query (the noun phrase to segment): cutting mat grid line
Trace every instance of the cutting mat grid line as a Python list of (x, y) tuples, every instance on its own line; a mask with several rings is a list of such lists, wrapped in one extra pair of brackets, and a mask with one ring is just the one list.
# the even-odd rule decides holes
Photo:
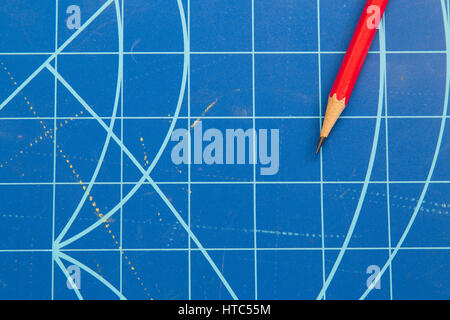
[[(46, 38), (39, 45), (31, 34), (19, 29), (1, 43), (0, 103), (48, 56), (56, 54), (49, 66), (65, 77), (98, 114), (97, 120), (81, 107), (55, 75), (44, 70), (0, 110), (0, 133), (5, 139), (0, 145), (9, 154), (0, 160), (0, 193), (5, 200), (0, 213), (4, 235), (0, 242), (0, 298), (78, 298), (66, 285), (65, 275), (53, 261), (52, 243), (75, 209), (95, 168), (105, 132), (96, 122), (116, 120), (113, 133), (147, 171), (171, 123), (177, 120), (175, 128), (192, 129), (192, 124), (200, 119), (207, 128), (280, 128), (280, 170), (274, 177), (259, 175), (260, 163), (237, 168), (171, 164), (169, 143), (150, 176), (193, 233), (188, 235), (151, 183), (146, 180), (131, 199), (125, 197), (142, 176), (117, 141), (112, 141), (91, 192), (64, 241), (95, 222), (120, 202), (126, 202), (98, 228), (62, 250), (99, 276), (92, 277), (82, 269), (82, 298), (118, 298), (99, 278), (105, 279), (128, 299), (231, 299), (233, 290), (240, 299), (314, 299), (323, 288), (325, 299), (358, 299), (365, 291), (370, 266), (381, 267), (388, 261), (388, 269), (381, 279), (381, 287), (368, 294), (367, 299), (449, 298), (447, 266), (450, 258), (448, 242), (450, 178), (448, 167), (450, 136), (446, 127), (433, 175), (427, 180), (439, 127), (450, 115), (442, 114), (446, 76), (444, 71), (449, 52), (442, 40), (447, 24), (431, 19), (418, 23), (415, 42), (403, 30), (420, 11), (431, 15), (448, 14), (449, 1), (432, 0), (434, 7), (422, 0), (408, 7), (410, 17), (398, 17), (400, 4), (391, 4), (381, 30), (386, 38), (377, 38), (360, 81), (352, 104), (318, 158), (313, 157), (315, 137), (320, 128), (329, 86), (342, 58), (349, 34), (333, 41), (335, 30), (346, 30), (353, 14), (361, 10), (363, 1), (347, 0), (341, 5), (329, 0), (289, 0), (286, 6), (266, 0), (233, 1), (228, 7), (221, 0), (207, 5), (198, 0), (182, 0), (188, 39), (184, 49), (177, 0), (139, 7), (139, 2), (115, 1), (61, 53), (56, 50), (74, 32), (64, 29), (66, 0), (48, 0), (41, 10), (52, 8), (53, 52), (45, 50)], [(336, 273), (331, 275), (365, 184), (367, 189), (357, 226)], [(110, 116), (116, 82), (117, 58), (124, 57), (117, 116)], [(376, 121), (380, 121), (379, 140), (369, 181), (364, 181)], [(188, 60), (185, 92), (179, 115), (174, 113), (186, 53)], [(390, 259), (415, 208), (419, 213), (395, 259)], [(83, 10), (83, 22), (107, 1), (79, 2)], [(329, 18), (344, 12), (346, 19), (333, 28)], [(111, 45), (118, 40), (117, 26), (124, 37), (123, 52)], [(138, 109), (147, 98), (162, 110)], [(217, 12), (223, 14), (217, 26), (205, 28)], [(145, 26), (141, 21), (149, 14), (155, 14), (155, 22)], [(198, 247), (192, 235), (197, 236), (212, 260), (205, 259), (205, 251)], [(167, 26), (156, 14), (163, 9), (167, 12)], [(377, 115), (376, 104), (381, 91), (382, 115)], [(0, 6), (0, 14), (12, 8), (8, 1)], [(425, 102), (414, 107), (404, 107), (420, 98)], [(36, 8), (32, 6), (16, 10), (30, 14)], [(353, 142), (354, 135), (368, 138), (366, 142)], [(23, 37), (29, 37), (20, 45), (11, 37)], [(384, 72), (384, 83), (378, 83), (379, 73)], [(116, 3), (122, 20), (116, 22)], [(0, 26), (11, 27), (7, 18)], [(426, 33), (437, 26), (440, 32)], [(22, 275), (13, 281), (12, 273)], [(71, 263), (63, 259), (66, 269)], [(158, 33), (170, 35), (164, 39)]]

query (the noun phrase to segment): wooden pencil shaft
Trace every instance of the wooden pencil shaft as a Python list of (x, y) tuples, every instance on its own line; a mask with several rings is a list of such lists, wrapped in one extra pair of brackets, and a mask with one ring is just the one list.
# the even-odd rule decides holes
[(342, 63), (337, 76), (330, 93), (324, 121), (320, 137), (327, 137), (344, 109), (348, 103), (374, 38), (389, 0), (368, 0), (366, 4)]
[(330, 97), (337, 93), (338, 100), (346, 99), (346, 104), (347, 104), (351, 95), (374, 38), (387, 5), (388, 0), (368, 0), (364, 9), (341, 66), (333, 86), (330, 93)]

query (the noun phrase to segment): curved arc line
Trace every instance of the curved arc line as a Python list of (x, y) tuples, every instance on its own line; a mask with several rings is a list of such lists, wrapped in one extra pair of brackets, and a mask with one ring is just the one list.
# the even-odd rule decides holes
[(84, 299), (79, 290), (75, 284), (72, 278), (68, 272), (64, 265), (58, 256), (53, 256), (53, 260), (56, 261), (57, 264), (60, 268), (62, 272), (63, 272), (67, 279), (71, 284), (79, 300), (84, 300)]
[(90, 268), (85, 265), (79, 261), (59, 251), (60, 252), (56, 252), (56, 259), (62, 258), (63, 259), (79, 267), (84, 270), (96, 279), (100, 281), (103, 284), (115, 294), (122, 300), (127, 300), (125, 296), (116, 288), (113, 285)]
[[(139, 181), (127, 195), (112, 209), (100, 219), (96, 222), (79, 233), (64, 241), (59, 244), (60, 248), (64, 247), (82, 237), (99, 226), (116, 212), (130, 199), (147, 179), (157, 192), (198, 247), (206, 259), (218, 276), (232, 297), (237, 300), (237, 296), (214, 262), (200, 242), (161, 190), (149, 175), (151, 167), (145, 170), (128, 149), (116, 135), (112, 132), (112, 137), (143, 175)], [(187, 68), (189, 61), (189, 54), (187, 42), (186, 19), (185, 21), (184, 11), (181, 0), (177, 0), (179, 5), (180, 12), (183, 25), (183, 35), (185, 42), (184, 63), (183, 74), (182, 87), (180, 91), (179, 102), (177, 109), (170, 127), (172, 131), (179, 114), (186, 85), (187, 75)], [(103, 126), (105, 130), (109, 130), (101, 118), (83, 101), (81, 97), (76, 96), (90, 114)], [(52, 70), (66, 86), (71, 86), (58, 74)], [(165, 140), (165, 144), (167, 144), (170, 136), (169, 132)], [(164, 147), (157, 153), (162, 154)]]
[(38, 67), (21, 85), (17, 87), (18, 88), (9, 95), (0, 105), (0, 111), (25, 87), (45, 68), (49, 65), (52, 60), (62, 51), (85, 29), (110, 5), (114, 0), (108, 0), (75, 32), (53, 53), (45, 60), (43, 64)]
[(122, 200), (112, 209), (99, 220), (75, 235), (66, 240), (59, 243), (60, 248), (64, 247), (77, 240), (101, 225), (103, 221), (108, 219), (124, 205), (138, 190), (143, 184), (152, 171), (167, 145), (170, 139), (170, 137), (176, 124), (181, 108), (186, 87), (187, 77), (188, 57), (187, 32), (186, 23), (184, 15), (184, 10), (182, 6), (181, 0), (177, 0), (179, 7), (182, 24), (184, 42), (185, 46), (183, 72), (178, 101), (175, 113), (167, 134), (157, 154), (149, 167), (146, 171), (129, 150), (115, 134), (116, 133), (110, 131), (104, 122), (88, 105), (84, 105), (88, 112), (103, 126), (106, 131), (110, 132), (112, 137), (130, 159), (141, 172), (142, 176), (138, 182)]
[[(118, 138), (116, 134), (112, 132), (111, 136), (117, 144), (129, 158), (137, 168), (144, 175), (141, 178), (139, 183), (135, 185), (131, 191), (112, 209), (105, 215), (90, 226), (73, 236), (66, 240), (59, 243), (57, 247), (62, 248), (80, 238), (100, 225), (106, 220), (110, 218), (116, 211), (122, 207), (124, 203), (132, 197), (137, 190), (143, 183), (144, 179), (151, 179), (144, 168), (140, 164), (126, 146), (122, 143), (120, 138)], [(104, 129), (106, 131), (110, 130), (107, 125), (78, 94), (74, 90), (74, 96)], [(65, 86), (71, 90), (73, 89), (67, 81), (58, 73), (50, 66), (46, 67), (54, 74), (57, 76), (59, 81)]]
[(437, 143), (432, 163), (425, 184), (418, 202), (409, 222), (391, 255), (370, 286), (366, 290), (359, 299), (363, 301), (373, 289), (375, 284), (379, 281), (397, 254), (406, 238), (419, 212), (428, 189), (440, 151), (446, 124), (446, 117), (448, 109), (449, 100), (450, 78), (450, 31), (448, 19), (446, 12), (445, 4), (444, 0), (441, 0), (445, 32), (447, 65), (446, 72), (446, 88), (443, 111), (441, 125)]
[(189, 62), (189, 51), (190, 51), (188, 38), (187, 33), (187, 25), (186, 21), (184, 8), (181, 0), (177, 0), (182, 28), (184, 48), (184, 53), (183, 72), (182, 83), (179, 96), (177, 106), (174, 115), (173, 115), (171, 124), (164, 140), (157, 153), (154, 158), (150, 164), (149, 168), (147, 169), (148, 175), (152, 172), (166, 148), (176, 124), (178, 119), (184, 97), (186, 87), (187, 77), (187, 73)]
[[(59, 235), (58, 236), (55, 241), (57, 245), (69, 230), (84, 205), (86, 200), (92, 189), (103, 164), (104, 159), (108, 149), (111, 138), (111, 132), (113, 132), (116, 119), (119, 102), (119, 98), (121, 90), (121, 86), (123, 79), (123, 56), (119, 56), (119, 62), (116, 87), (116, 92), (113, 110), (109, 128), (101, 154), (93, 174), (87, 188), (84, 193), (74, 212)], [(120, 7), (119, 6), (118, 0), (114, 0), (116, 11), (116, 15), (118, 31), (119, 48), (120, 52), (123, 52), (123, 37), (121, 23)]]
[(331, 283), (347, 249), (360, 215), (361, 211), (366, 195), (370, 180), (377, 151), (380, 131), (384, 96), (384, 85), (386, 65), (385, 35), (384, 28), (384, 17), (380, 26), (380, 34), (379, 38), (380, 46), (380, 70), (379, 91), (378, 108), (376, 120), (375, 131), (369, 162), (363, 186), (356, 209), (343, 244), (340, 250), (337, 258), (322, 288), (317, 297), (318, 300), (323, 299), (326, 291)]

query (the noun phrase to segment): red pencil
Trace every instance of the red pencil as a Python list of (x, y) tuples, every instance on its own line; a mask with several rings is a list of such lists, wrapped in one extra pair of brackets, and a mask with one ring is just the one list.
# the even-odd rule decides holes
[(348, 102), (353, 90), (367, 55), (377, 31), (379, 25), (389, 0), (368, 0), (358, 24), (333, 86), (331, 90), (318, 146), (315, 154), (317, 154)]

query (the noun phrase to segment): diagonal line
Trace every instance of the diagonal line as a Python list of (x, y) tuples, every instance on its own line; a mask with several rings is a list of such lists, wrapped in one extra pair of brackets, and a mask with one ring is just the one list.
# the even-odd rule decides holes
[(66, 277), (67, 279), (71, 284), (79, 300), (84, 300), (79, 290), (74, 282), (72, 278), (66, 269), (64, 265), (58, 256), (55, 256), (54, 259)]
[(63, 259), (79, 267), (84, 270), (103, 284), (115, 294), (122, 300), (126, 300), (126, 297), (122, 294), (109, 282), (97, 273), (79, 261), (61, 252), (57, 252), (56, 255), (56, 259), (62, 258)]
[[(96, 228), (103, 223), (103, 220), (109, 219), (139, 188), (145, 180), (148, 180), (152, 186), (169, 208), (200, 250), (234, 299), (238, 299), (236, 295), (206, 250), (192, 231), (180, 215), (157, 185), (149, 175), (151, 168), (147, 171), (143, 168), (126, 146), (122, 143), (121, 139), (116, 136), (114, 132), (111, 132), (111, 136), (120, 147), (140, 171), (143, 175), (138, 183), (122, 201), (95, 223), (76, 235), (63, 242), (54, 245), (61, 248), (75, 241)], [(57, 78), (74, 96), (82, 105), (99, 123), (106, 131), (110, 131), (107, 125), (59, 73), (52, 66), (47, 66), (47, 69), (54, 74)]]
[(47, 58), (44, 63), (37, 68), (15, 91), (0, 104), (0, 111), (25, 87), (45, 68), (49, 65), (52, 60), (60, 53), (85, 29), (114, 1), (115, 0), (108, 0), (102, 6), (75, 32), (52, 54)]

